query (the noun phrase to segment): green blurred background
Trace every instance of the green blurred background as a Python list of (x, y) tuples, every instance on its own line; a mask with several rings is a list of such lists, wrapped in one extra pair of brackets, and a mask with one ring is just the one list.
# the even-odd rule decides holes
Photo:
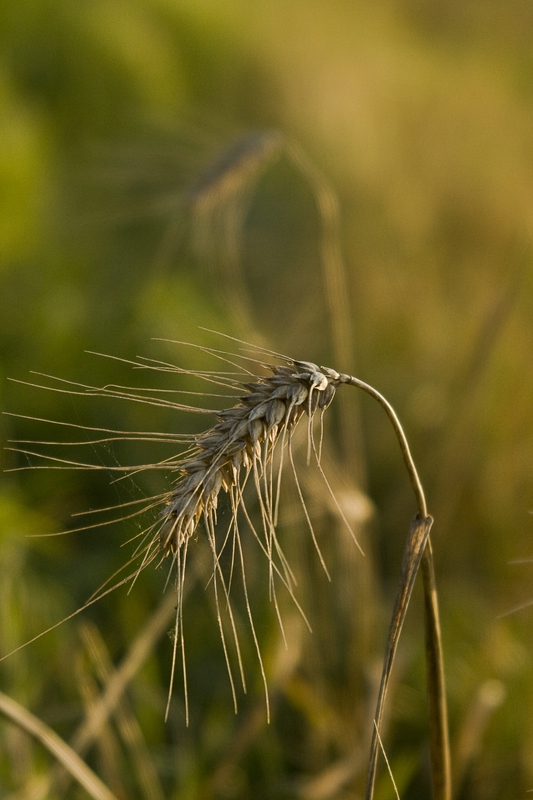
[[(196, 351), (152, 340), (156, 337), (227, 347), (201, 326), (356, 374), (382, 391), (401, 415), (422, 477), (432, 515), (447, 670), (456, 798), (517, 798), (533, 788), (533, 611), (531, 486), (533, 307), (530, 232), (533, 202), (533, 7), (529, 2), (395, 0), (369, 2), (162, 0), (4, 0), (0, 9), (0, 370), (4, 409), (23, 415), (126, 430), (187, 431), (204, 423), (168, 410), (43, 391), (7, 379), (38, 382), (31, 369), (87, 384), (177, 386), (175, 375), (132, 373), (127, 365), (85, 353), (92, 350), (128, 359), (143, 355), (193, 369), (207, 362)], [(311, 635), (287, 602), (290, 648), (285, 651), (259, 561), (250, 571), (250, 589), (273, 699), (273, 720), (267, 727), (259, 671), (250, 642), (244, 646), (249, 687), (235, 716), (201, 557), (186, 612), (191, 720), (185, 727), (181, 679), (177, 680), (169, 720), (163, 722), (172, 646), (164, 635), (128, 688), (125, 710), (137, 721), (135, 747), (113, 720), (85, 758), (120, 798), (344, 798), (361, 796), (377, 678), (406, 531), (415, 508), (393, 435), (381, 410), (348, 388), (330, 415), (327, 471), (364, 543), (366, 559), (357, 554), (321, 484), (307, 485), (317, 529), (333, 579), (324, 579), (296, 503), (289, 496), (280, 533), (299, 578), (298, 595), (314, 629)], [(99, 472), (6, 471), (0, 495), (0, 644), (4, 654), (72, 612), (131, 555), (129, 523), (56, 538), (27, 538), (64, 529), (73, 513), (164, 490), (164, 477), (147, 475), (117, 486)], [(117, 666), (160, 603), (167, 572), (144, 571), (132, 592), (118, 591), (0, 664), (1, 687), (69, 741), (105, 681), (89, 643), (91, 635)], [(416, 593), (400, 648), (383, 743), (403, 799), (429, 796), (421, 599)], [(42, 788), (54, 764), (46, 752), (10, 723), (0, 721), (0, 794), (13, 800), (88, 796), (79, 788)], [(5, 415), (0, 422), (5, 441), (77, 436), (71, 431)], [(112, 463), (148, 463), (155, 457), (126, 443), (105, 453)], [(6, 449), (1, 457), (4, 470), (25, 466), (25, 457)], [(376, 797), (395, 797), (383, 763)]]

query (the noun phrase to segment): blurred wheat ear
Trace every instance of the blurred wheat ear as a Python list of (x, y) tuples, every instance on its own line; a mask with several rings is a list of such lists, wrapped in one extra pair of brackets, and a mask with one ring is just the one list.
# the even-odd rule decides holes
[[(260, 177), (277, 162), (284, 160), (299, 180), (303, 180), (311, 195), (318, 215), (318, 245), (320, 258), (321, 286), (332, 353), (338, 368), (353, 369), (355, 340), (349, 300), (348, 276), (341, 249), (339, 201), (327, 178), (306, 154), (300, 146), (278, 130), (259, 130), (238, 138), (211, 161), (184, 195), (184, 204), (191, 212), (193, 246), (201, 262), (210, 264), (220, 281), (219, 291), (225, 294), (227, 311), (248, 340), (257, 340), (257, 306), (253, 308), (242, 256), (246, 215)], [(342, 396), (337, 403), (343, 431), (341, 446), (342, 459), (359, 486), (365, 481), (365, 466), (360, 456), (362, 437), (354, 404)], [(320, 305), (314, 296), (313, 307), (316, 313)]]

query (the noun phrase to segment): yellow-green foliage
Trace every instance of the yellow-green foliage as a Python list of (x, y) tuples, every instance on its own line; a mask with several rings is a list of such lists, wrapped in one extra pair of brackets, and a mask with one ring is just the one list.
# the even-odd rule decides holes
[[(6, 377), (34, 381), (30, 369), (97, 386), (112, 384), (177, 388), (176, 378), (84, 354), (87, 349), (131, 360), (139, 354), (193, 369), (210, 369), (205, 354), (150, 340), (159, 337), (220, 346), (200, 325), (358, 376), (384, 392), (401, 416), (426, 490), (440, 594), (457, 799), (514, 800), (533, 788), (533, 584), (533, 492), (533, 323), (531, 225), (533, 214), (533, 11), (525, 2), (474, 2), (267, 0), (114, 0), (2, 0), (0, 13), (0, 348), (3, 407), (11, 413), (111, 429), (191, 433), (211, 424), (158, 407), (52, 393), (9, 382)], [(250, 640), (242, 645), (249, 688), (235, 717), (209, 590), (211, 556), (200, 540), (185, 609), (191, 726), (185, 728), (182, 687), (178, 677), (168, 721), (163, 722), (173, 642), (163, 633), (129, 686), (124, 713), (139, 724), (129, 740), (114, 718), (88, 751), (86, 761), (118, 796), (129, 798), (344, 798), (361, 796), (376, 687), (405, 534), (415, 509), (395, 440), (381, 412), (356, 392), (332, 411), (324, 448), (324, 468), (360, 536), (367, 557), (360, 557), (321, 484), (308, 477), (304, 490), (332, 581), (323, 574), (294, 490), (283, 498), (279, 534), (298, 581), (297, 596), (314, 628), (311, 635), (288, 599), (282, 609), (290, 647), (285, 650), (261, 561), (250, 556), (249, 590), (272, 695), (272, 723), (266, 726), (260, 675)], [(167, 490), (163, 474), (143, 475), (113, 483), (102, 473), (67, 470), (5, 472), (0, 497), (0, 656), (74, 611), (132, 555), (136, 521), (55, 538), (26, 538), (77, 526), (71, 515)], [(144, 571), (128, 596), (124, 587), (0, 664), (0, 688), (70, 741), (105, 681), (105, 668), (120, 665), (161, 601), (166, 565)], [(402, 800), (430, 796), (421, 607), (415, 592), (393, 677), (383, 742)], [(9, 722), (0, 718), (0, 796), (32, 790), (55, 766), (50, 755)], [(5, 415), (0, 423), (4, 440), (77, 440), (76, 431)], [(111, 464), (156, 458), (130, 442), (95, 448), (94, 457)], [(375, 797), (395, 797), (383, 761)], [(0, 458), (3, 469), (24, 467), (26, 458), (7, 449)], [(72, 785), (50, 797), (86, 797)], [(64, 458), (82, 459), (74, 447)]]

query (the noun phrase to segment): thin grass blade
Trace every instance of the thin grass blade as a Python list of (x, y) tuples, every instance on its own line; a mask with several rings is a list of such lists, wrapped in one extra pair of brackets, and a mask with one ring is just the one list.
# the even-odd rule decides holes
[(421, 518), (417, 515), (412, 522), (409, 536), (404, 551), (401, 574), (393, 613), (390, 626), (374, 721), (374, 728), (372, 737), (365, 800), (372, 800), (374, 793), (374, 789), (379, 749), (379, 730), (383, 715), (385, 701), (393, 664), (401, 632), (411, 597), (415, 581), (422, 559), (433, 521), (432, 517)]

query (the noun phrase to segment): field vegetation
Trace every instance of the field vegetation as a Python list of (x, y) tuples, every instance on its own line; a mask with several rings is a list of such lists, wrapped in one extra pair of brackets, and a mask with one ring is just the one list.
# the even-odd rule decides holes
[[(306, 421), (294, 433), (295, 480), (285, 462), (276, 531), (294, 578), (293, 599), (279, 580), (275, 606), (268, 560), (243, 526), (242, 535), (253, 630), (229, 549), (219, 565), (232, 588), (247, 691), (235, 680), (235, 706), (217, 619), (212, 553), (201, 521), (189, 546), (182, 602), (189, 710), (186, 706), (169, 558), (75, 614), (134, 555), (140, 532), (159, 518), (130, 511), (171, 489), (174, 475), (163, 469), (119, 473), (126, 464), (147, 465), (178, 457), (177, 434), (191, 437), (215, 425), (217, 418), (177, 408), (172, 402), (219, 409), (235, 403), (208, 395), (229, 390), (197, 380), (197, 372), (234, 369), (207, 349), (259, 358), (229, 337), (354, 376), (374, 386), (391, 402), (403, 423), (434, 521), (431, 534), (439, 595), (451, 740), (454, 800), (517, 800), (533, 789), (533, 283), (531, 237), (533, 214), (533, 8), (527, 2), (384, 0), (354, 2), (206, 0), (4, 0), (0, 9), (0, 372), (3, 409), (0, 502), (0, 658), (72, 614), (76, 615), (0, 662), (0, 796), (9, 800), (81, 800), (101, 790), (73, 779), (27, 726), (36, 719), (77, 752), (86, 766), (117, 799), (134, 800), (319, 800), (363, 797), (376, 697), (407, 532), (417, 508), (396, 439), (381, 408), (354, 388), (342, 386), (324, 416), (321, 461), (331, 493), (309, 448)], [(391, 770), (380, 753), (375, 799), (396, 798), (412, 800), (431, 796), (422, 591), (417, 581), (393, 668), (380, 738)], [(246, 511), (261, 526), (261, 506), (251, 480), (245, 491)], [(220, 531), (231, 522), (230, 500), (219, 497)], [(171, 700), (166, 713), (175, 646), (178, 655)], [(229, 660), (238, 679), (237, 651), (229, 638)], [(218, 611), (229, 631), (232, 625), (223, 596)], [(256, 635), (271, 703), (269, 721)], [(138, 402), (122, 396), (127, 392), (157, 400)], [(330, 579), (316, 550), (308, 515)], [(122, 504), (117, 514), (95, 510)]]

